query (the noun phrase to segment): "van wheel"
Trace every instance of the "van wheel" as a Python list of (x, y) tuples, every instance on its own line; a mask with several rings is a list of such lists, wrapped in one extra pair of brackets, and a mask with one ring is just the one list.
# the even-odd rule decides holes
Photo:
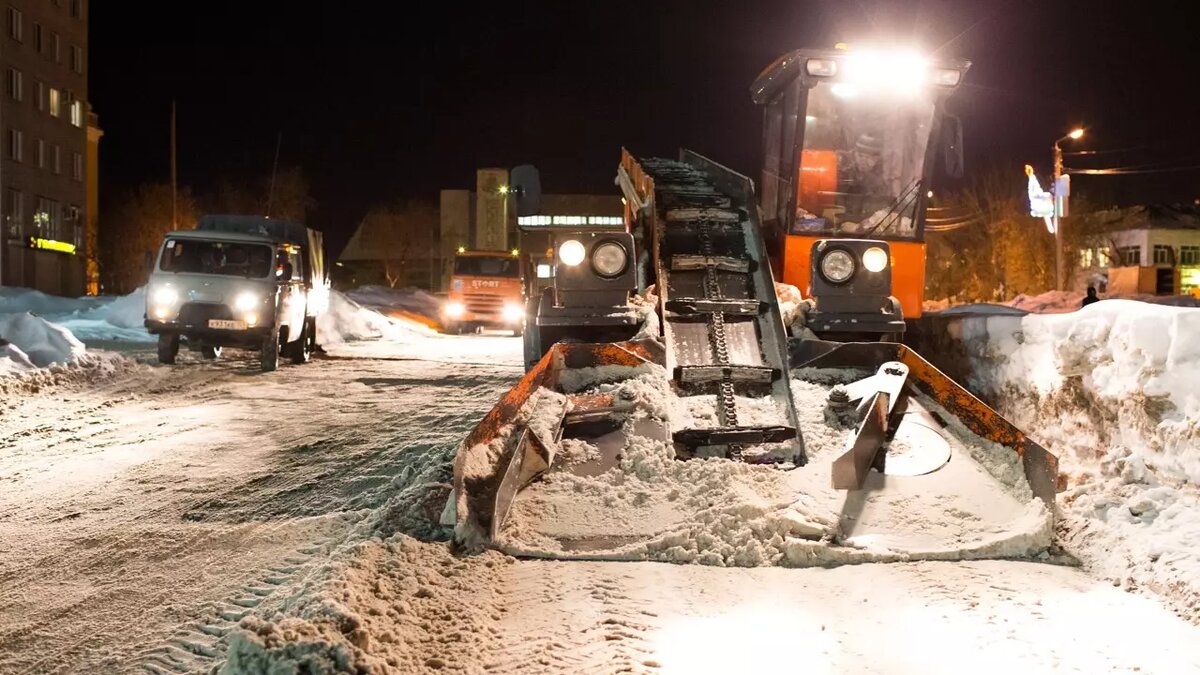
[(157, 354), (159, 363), (171, 365), (175, 363), (179, 348), (180, 340), (179, 335), (173, 334), (160, 333), (158, 337)]
[(278, 366), (279, 356), (279, 345), (280, 331), (278, 326), (272, 328), (268, 335), (264, 340), (263, 345), (260, 351), (260, 358), (261, 370), (264, 372), (271, 372), (276, 370)]
[(203, 346), (201, 349), (201, 353), (203, 358), (211, 360), (217, 359), (221, 356), (222, 350), (222, 346)]
[(310, 359), (312, 351), (312, 343), (315, 342), (315, 332), (312, 323), (306, 319), (304, 330), (299, 338), (289, 345), (290, 358), (294, 364), (302, 364), (307, 363)]

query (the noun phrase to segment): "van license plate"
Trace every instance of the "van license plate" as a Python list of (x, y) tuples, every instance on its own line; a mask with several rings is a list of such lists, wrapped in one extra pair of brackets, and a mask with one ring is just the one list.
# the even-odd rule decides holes
[(245, 330), (247, 326), (244, 321), (228, 320), (222, 320), (210, 319), (208, 322), (208, 328), (231, 330)]

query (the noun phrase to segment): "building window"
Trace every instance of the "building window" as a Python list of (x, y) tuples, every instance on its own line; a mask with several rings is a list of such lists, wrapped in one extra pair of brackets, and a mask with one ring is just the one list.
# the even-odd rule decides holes
[(10, 128), (8, 131), (7, 146), (7, 151), (8, 157), (14, 161), (18, 162), (22, 161), (23, 154), (22, 150), (23, 146), (23, 132), (19, 130)]
[(1200, 265), (1200, 246), (1181, 246), (1180, 251), (1180, 266), (1191, 266)]
[(38, 197), (36, 210), (32, 217), (37, 237), (61, 241), (61, 215), (58, 202), (44, 197)]
[(52, 48), (54, 60), (57, 63), (62, 63), (60, 34), (56, 33), (52, 33)]
[(18, 41), (23, 41), (23, 15), (21, 11), (9, 6), (8, 13), (9, 34), (12, 38)]
[(1173, 252), (1172, 247), (1164, 245), (1153, 245), (1153, 263), (1156, 265), (1173, 265)]
[(43, 53), (45, 48), (44, 31), (43, 26), (39, 23), (34, 22), (34, 46), (35, 50), (39, 55)]
[(70, 107), (70, 121), (73, 126), (79, 127), (83, 127), (83, 118), (82, 101), (76, 99), (71, 102)]
[(1117, 249), (1122, 266), (1141, 266), (1141, 246), (1125, 246)]
[(49, 90), (49, 111), (51, 116), (56, 117), (60, 117), (60, 91), (52, 86)]
[(61, 147), (56, 144), (53, 147), (53, 151), (52, 155), (53, 165), (52, 170), (55, 175), (61, 174)]
[(80, 18), (82, 15), (82, 0), (71, 0), (70, 13), (73, 18)]
[(44, 82), (38, 81), (35, 86), (35, 90), (36, 106), (38, 111), (43, 112), (46, 110), (46, 88)]
[(10, 97), (17, 101), (23, 101), (23, 72), (14, 68), (9, 68), (7, 72), (7, 90)]
[(82, 250), (84, 243), (84, 229), (81, 217), (81, 212), (78, 206), (71, 205), (65, 207), (64, 222), (65, 226), (70, 232), (72, 236), (72, 242), (78, 249)]
[(5, 217), (9, 237), (18, 238), (22, 236), (23, 220), (23, 192), (10, 188), (6, 190)]
[(83, 52), (82, 48), (76, 45), (71, 45), (70, 50), (70, 62), (72, 71), (76, 73), (83, 73)]
[(45, 168), (46, 164), (46, 154), (45, 141), (39, 138), (36, 143), (36, 166), (40, 169)]
[(79, 152), (74, 152), (72, 159), (72, 178), (77, 181), (83, 181), (83, 157)]

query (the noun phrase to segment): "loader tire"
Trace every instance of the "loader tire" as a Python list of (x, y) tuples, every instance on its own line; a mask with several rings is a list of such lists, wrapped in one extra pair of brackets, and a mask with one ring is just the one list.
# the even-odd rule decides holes
[(201, 349), (201, 353), (204, 359), (214, 360), (219, 358), (222, 352), (222, 346), (203, 346)]
[(310, 360), (313, 349), (313, 343), (315, 343), (315, 325), (306, 319), (304, 329), (300, 337), (295, 341), (289, 345), (290, 357), (294, 364), (305, 364)]
[(180, 339), (178, 334), (172, 334), (160, 333), (158, 337), (157, 351), (158, 363), (170, 365), (175, 363), (179, 348)]
[(260, 351), (260, 363), (262, 372), (270, 372), (274, 371), (278, 368), (280, 331), (278, 326), (272, 328), (268, 335), (264, 340), (263, 345)]

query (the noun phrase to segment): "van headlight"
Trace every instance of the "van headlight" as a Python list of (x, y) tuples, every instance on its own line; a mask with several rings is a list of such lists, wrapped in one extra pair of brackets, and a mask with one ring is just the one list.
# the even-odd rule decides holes
[(558, 253), (559, 260), (565, 265), (569, 267), (573, 267), (582, 263), (586, 256), (586, 250), (583, 244), (577, 240), (572, 239), (564, 242), (559, 246)]
[(251, 292), (241, 292), (236, 298), (234, 303), (235, 309), (241, 312), (247, 312), (256, 308), (261, 302), (260, 297)]
[(157, 305), (172, 305), (176, 303), (179, 297), (177, 291), (168, 287), (162, 287), (155, 290), (152, 296), (153, 303)]
[(628, 258), (625, 248), (616, 242), (609, 241), (597, 245), (592, 251), (592, 266), (596, 273), (605, 277), (614, 277), (620, 275), (625, 269)]
[(844, 283), (852, 277), (855, 271), (855, 261), (848, 251), (839, 248), (828, 252), (821, 258), (820, 265), (821, 274), (830, 282), (837, 284)]

